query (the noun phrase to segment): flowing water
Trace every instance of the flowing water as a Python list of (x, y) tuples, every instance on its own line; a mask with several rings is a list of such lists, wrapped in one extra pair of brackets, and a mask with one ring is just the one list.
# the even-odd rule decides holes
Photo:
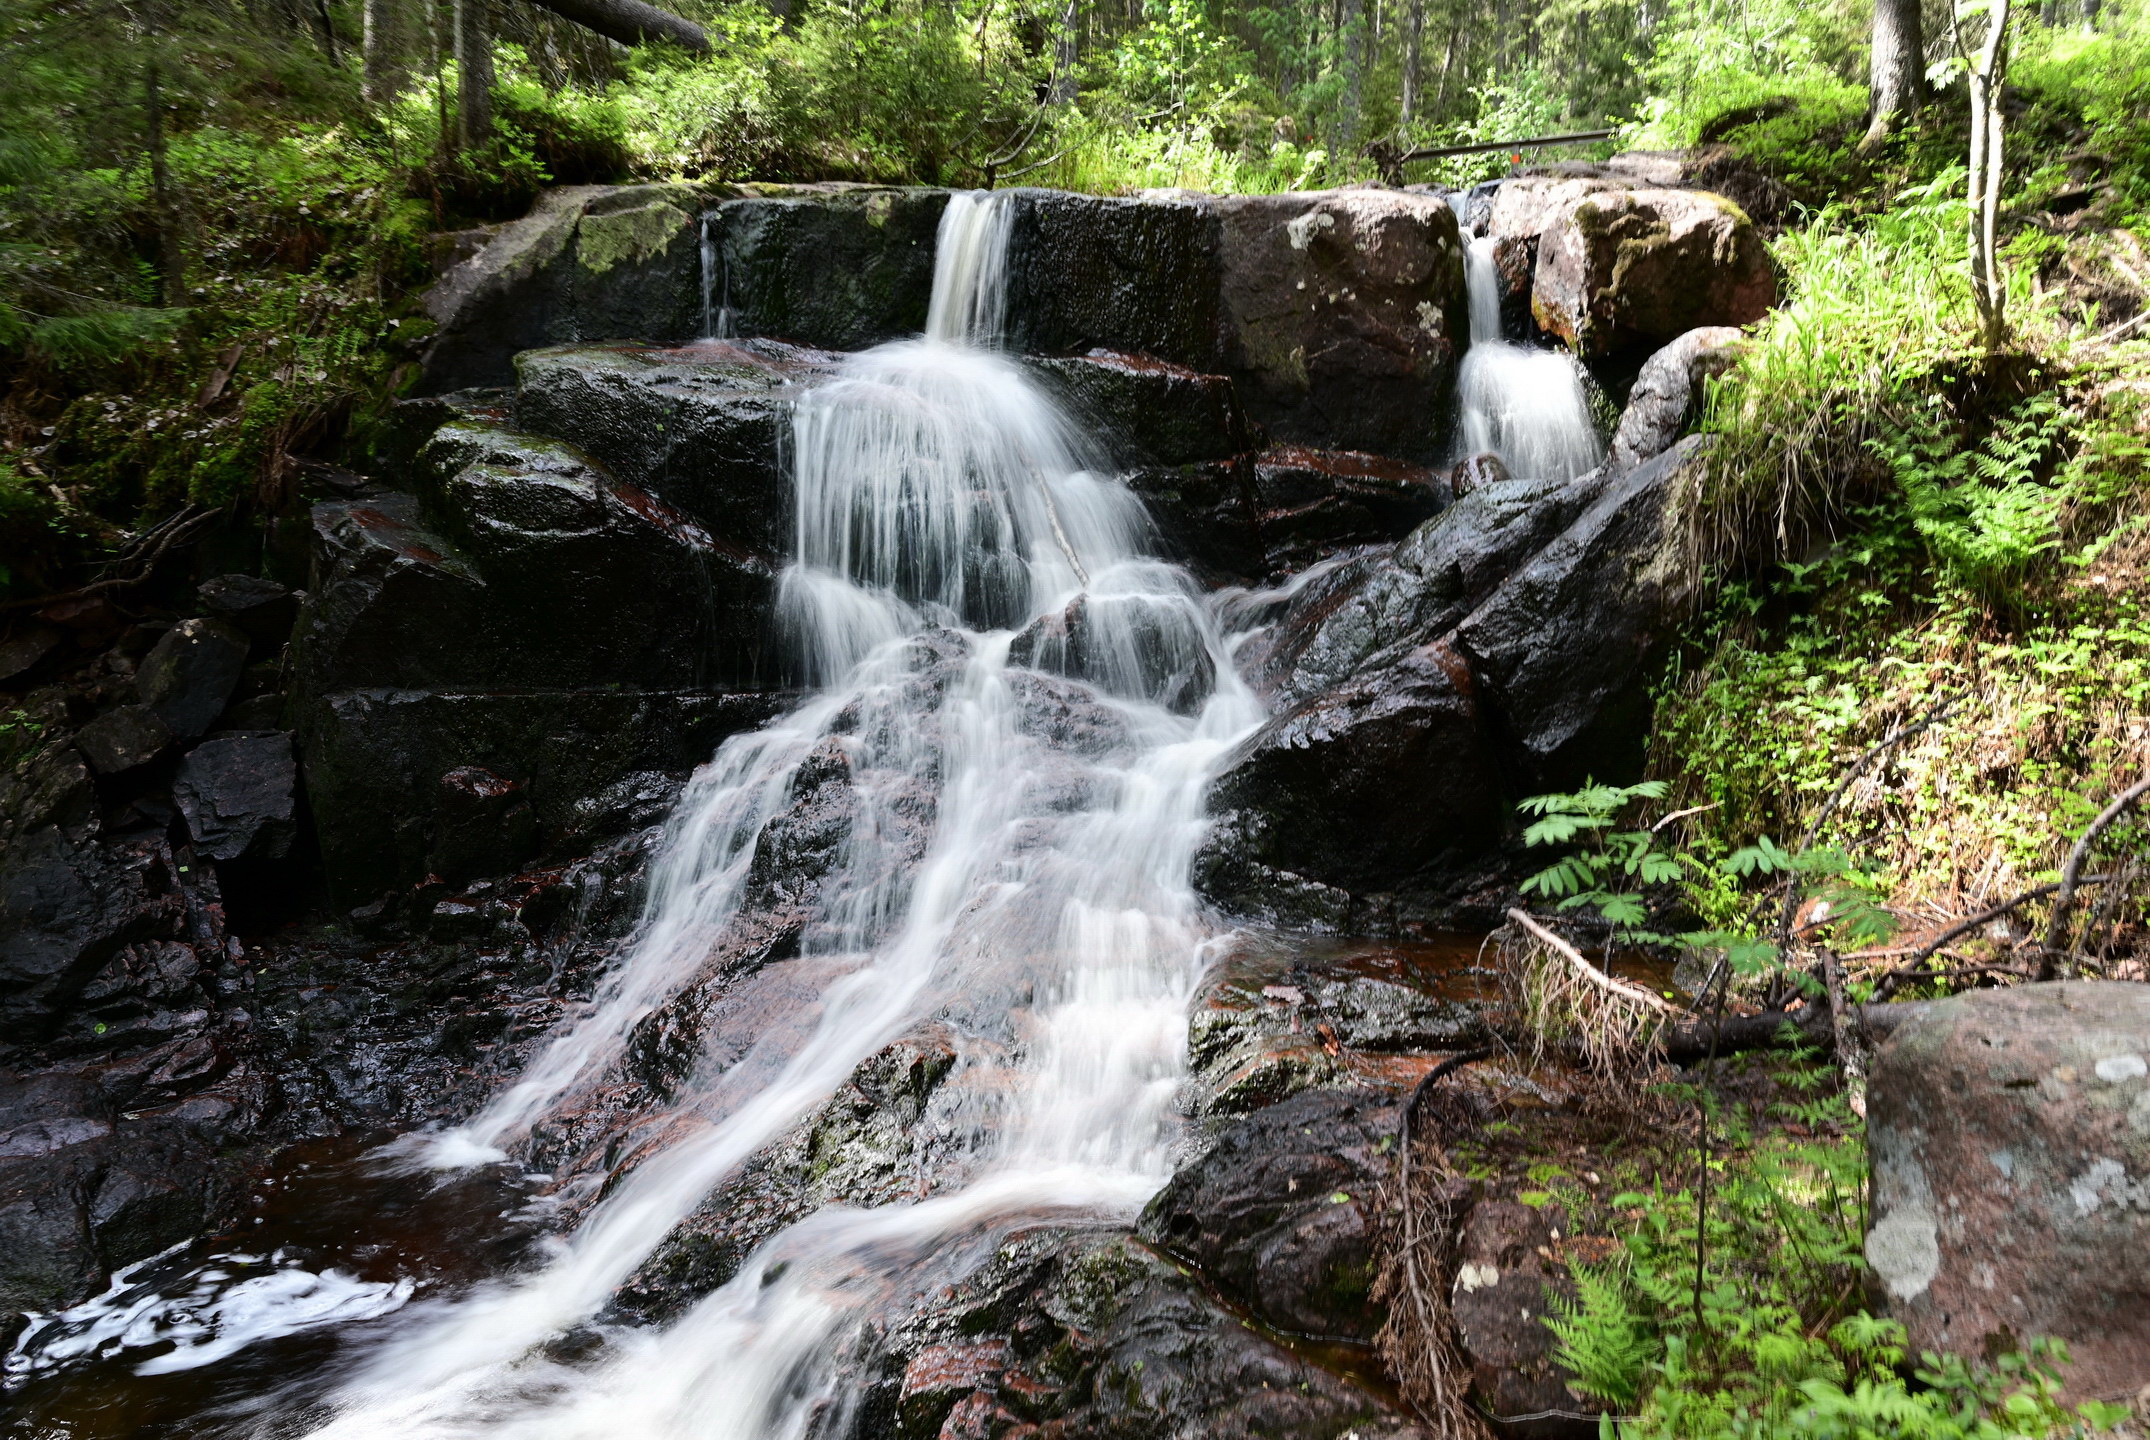
[(1499, 284), (1491, 236), (1471, 239), (1465, 255), (1470, 339), (1458, 376), (1461, 454), (1495, 453), (1516, 478), (1572, 480), (1598, 465), (1605, 454), (1591, 417), (1579, 367), (1568, 353), (1512, 343), (1501, 338)]
[[(794, 422), (797, 543), (780, 595), (785, 630), (819, 689), (781, 722), (727, 742), (679, 801), (656, 862), (638, 935), (592, 1001), (551, 1035), (517, 1080), (458, 1131), (406, 1138), (385, 1159), (405, 1175), (450, 1175), (526, 1154), (547, 1125), (617, 1075), (637, 1027), (691, 993), (742, 913), (759, 842), (819, 765), (849, 774), (850, 822), (785, 974), (808, 991), (780, 1024), (710, 1042), (657, 1112), (636, 1117), (642, 1145), (541, 1261), (436, 1298), (288, 1268), (248, 1294), (265, 1302), (276, 1285), (313, 1305), (304, 1325), (358, 1317), (329, 1388), (304, 1397), (321, 1436), (776, 1437), (841, 1434), (850, 1392), (843, 1361), (862, 1322), (903, 1309), (976, 1262), (1009, 1227), (1044, 1216), (1126, 1222), (1167, 1177), (1190, 998), (1216, 934), (1187, 881), (1208, 775), (1261, 709), (1234, 675), (1217, 625), (1184, 572), (1153, 557), (1146, 514), (1021, 368), (996, 350), (1008, 210), (992, 197), (956, 196), (943, 219), (928, 336), (860, 354), (798, 400)], [(929, 1022), (953, 1039), (961, 1131), (910, 1203), (826, 1207), (764, 1242), (732, 1280), (662, 1327), (619, 1320), (615, 1294), (729, 1175), (820, 1107), (876, 1052)], [(300, 1326), (225, 1327), (220, 1352)], [(1092, 717), (1073, 731), (1041, 717), (1040, 695)]]

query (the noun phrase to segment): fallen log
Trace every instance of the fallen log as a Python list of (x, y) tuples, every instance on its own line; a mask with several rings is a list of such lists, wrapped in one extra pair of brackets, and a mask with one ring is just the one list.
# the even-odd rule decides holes
[(692, 21), (639, 0), (530, 0), (537, 5), (619, 43), (629, 45), (659, 40), (669, 41), (691, 51), (707, 53), (711, 48), (706, 32)]

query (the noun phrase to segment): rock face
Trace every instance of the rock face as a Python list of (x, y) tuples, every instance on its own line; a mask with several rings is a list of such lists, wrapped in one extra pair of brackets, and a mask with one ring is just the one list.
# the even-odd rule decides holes
[(690, 185), (568, 186), (544, 193), (529, 216), (505, 226), (478, 252), (449, 271), (426, 296), (427, 315), (435, 327), (422, 361), (429, 388), (440, 391), (511, 383), (513, 355), (527, 349), (577, 340), (634, 337), (655, 340), (685, 340), (701, 333), (702, 311), (697, 217), (714, 194)]
[(2041, 1335), (2065, 1339), (2075, 1362), (2063, 1378), (2076, 1398), (2131, 1399), (2150, 1379), (2150, 989), (2135, 984), (2066, 982), (1977, 991), (1936, 1002), (1898, 1028), (1876, 1057), (1868, 1094), (1874, 1224), (1865, 1246), (1890, 1312), (1906, 1324), (1911, 1350), (1934, 1349), (1977, 1358)]
[(1672, 560), (1665, 520), (1701, 441), (1692, 439), (1624, 475), (1602, 471), (1575, 483), (1505, 481), (1479, 487), (1387, 554), (1358, 558), (1302, 589), (1248, 656), (1252, 678), (1282, 702), (1279, 713), (1246, 742), (1215, 783), (1209, 802), (1216, 824), (1195, 865), (1198, 886), (1230, 910), (1346, 930), (1431, 912), (1480, 873), (1520, 795), (1635, 769), (1648, 719), (1648, 686), (1687, 600), (1687, 580)]
[(1461, 244), (1454, 214), (1440, 198), (1374, 190), (1219, 198), (1213, 202), (1220, 226), (1226, 364), (1244, 386), (1251, 410), (1282, 439), (1325, 447), (1375, 451), (1407, 458), (1430, 458), (1445, 443), (1455, 368), (1467, 332)]
[(1207, 202), (1169, 196), (1116, 199), (1037, 189), (1015, 190), (1007, 266), (1006, 341), (1012, 349), (1049, 354), (1105, 348), (1151, 355), (1169, 362), (1214, 371), (1219, 354), (1220, 261), (1216, 218)]
[[(1237, 380), (1253, 413), (1283, 441), (1428, 459), (1444, 445), (1453, 373), (1465, 328), (1461, 249), (1453, 215), (1439, 197), (1372, 190), (1228, 198), (1163, 193), (1122, 199), (1014, 189), (1006, 277), (1006, 343), (1017, 351), (1060, 356), (1102, 347)], [(425, 354), (426, 383), (433, 392), (509, 384), (516, 354), (549, 345), (617, 339), (678, 343), (718, 329), (848, 350), (922, 331), (930, 292), (935, 232), (948, 192), (838, 185), (729, 187), (676, 186), (576, 187), (550, 192), (529, 217), (504, 228), (428, 293), (435, 330)]]
[[(773, 336), (840, 350), (858, 349), (921, 332), (925, 326), (934, 266), (936, 230), (949, 193), (943, 190), (826, 184), (805, 186), (760, 186), (742, 198), (720, 201), (708, 214), (708, 318), (719, 322), (691, 332)], [(685, 335), (613, 329), (608, 336), (674, 340)]]
[(1146, 1209), (1140, 1232), (1143, 1238), (1193, 1263), (1274, 1328), (1300, 1335), (1370, 1342), (1384, 1316), (1370, 1297), (1375, 1268), (1375, 1197), (1388, 1174), (1398, 1119), (1394, 1097), (1379, 1092), (1314, 1090), (1227, 1123), (1202, 1158), (1182, 1168)]
[(1747, 325), (1760, 318), (1777, 300), (1774, 269), (1762, 237), (1738, 206), (1707, 191), (1638, 187), (1620, 179), (1536, 177), (1505, 182), (1492, 207), (1489, 232), (1495, 239), (1497, 264), (1504, 275), (1517, 278), (1528, 263), (1532, 315), (1540, 329), (1565, 341), (1586, 359), (1664, 344), (1694, 327)]
[(1474, 1396), (1503, 1432), (1543, 1440), (1577, 1439), (1597, 1433), (1597, 1426), (1585, 1412), (1589, 1407), (1568, 1386), (1568, 1374), (1555, 1358), (1556, 1340), (1544, 1323), (1556, 1300), (1572, 1300), (1574, 1287), (1563, 1265), (1547, 1259), (1559, 1237), (1560, 1211), (1536, 1209), (1511, 1200), (1483, 1200), (1471, 1207), (1455, 1244), (1455, 1280), (1449, 1300), (1458, 1343), (1470, 1363)]
[(289, 735), (281, 732), (236, 732), (215, 736), (195, 748), (181, 761), (173, 793), (198, 852), (211, 860), (280, 859), (288, 853), (295, 835), (297, 769)]
[(525, 790), (532, 853), (589, 831), (577, 807), (633, 774), (692, 769), (729, 733), (767, 718), (782, 680), (774, 623), (775, 577), (790, 538), (790, 488), (778, 458), (791, 387), (826, 370), (831, 356), (769, 341), (676, 348), (621, 345), (555, 348), (522, 357), (523, 384), (509, 407), (461, 408), (419, 449), (414, 493), (327, 503), (315, 509), (316, 571), (294, 644), (300, 741), (324, 859), (335, 891), (353, 904), (423, 877), (439, 854), (455, 854), (455, 792), (442, 777), (475, 766)]

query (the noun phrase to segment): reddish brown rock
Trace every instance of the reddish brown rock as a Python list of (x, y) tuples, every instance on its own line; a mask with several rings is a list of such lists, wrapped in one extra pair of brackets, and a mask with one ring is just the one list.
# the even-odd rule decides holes
[(1897, 1029), (1875, 1060), (1868, 1096), (1874, 1221), (1865, 1249), (1891, 1313), (1906, 1325), (1910, 1351), (1938, 1350), (1978, 1359), (2041, 1335), (2065, 1339), (2075, 1362), (2065, 1378), (2073, 1398), (2128, 1399), (2150, 1383), (2150, 985), (2072, 981), (1975, 992), (1935, 1003)]

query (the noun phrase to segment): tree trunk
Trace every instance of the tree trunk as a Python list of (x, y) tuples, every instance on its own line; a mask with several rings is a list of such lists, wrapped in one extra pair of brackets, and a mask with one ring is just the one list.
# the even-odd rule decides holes
[(406, 20), (406, 0), (365, 0), (363, 14), (363, 96), (370, 105), (381, 106), (389, 104), (407, 87), (409, 80), (409, 37)]
[(1404, 49), (1402, 66), (1400, 110), (1401, 128), (1404, 132), (1408, 149), (1408, 132), (1417, 114), (1418, 107), (1424, 21), (1424, 0), (1408, 0), (1404, 23)]
[(493, 136), (492, 88), (494, 77), (488, 8), (489, 0), (454, 0), (452, 22), (453, 55), (458, 68), (456, 130), (458, 146), (466, 153), (485, 146)]
[(1452, 18), (1440, 73), (1440, 78), (1432, 108), (1437, 115), (1444, 109), (1449, 92), (1454, 63), (1461, 30), (1461, 10)]
[(2006, 339), (2005, 282), (1997, 255), (1997, 216), (2002, 179), (2002, 126), (2001, 93), (2005, 78), (2010, 0), (1994, 0), (1978, 55), (1969, 58), (1959, 19), (1958, 44), (1970, 60), (1968, 76), (1971, 113), (1968, 198), (1971, 213), (1969, 253), (1973, 294), (1984, 345), (1991, 352)]
[(1869, 153), (1883, 142), (1895, 120), (1919, 107), (1925, 100), (1924, 59), (1921, 0), (1874, 0), (1870, 63), (1870, 127), (1859, 148)]
[(711, 48), (705, 31), (692, 21), (639, 0), (531, 0), (537, 5), (626, 46), (651, 41), (668, 41), (694, 52), (707, 52)]
[(1362, 0), (1342, 0), (1339, 10), (1339, 34), (1341, 42), (1344, 89), (1336, 149), (1343, 155), (1356, 151), (1361, 129), (1365, 51)]
[(1049, 104), (1071, 104), (1077, 96), (1076, 67), (1079, 57), (1078, 45), (1080, 17), (1078, 0), (1064, 0), (1054, 40), (1054, 71), (1048, 94)]
[(153, 31), (150, 37), (151, 50), (143, 72), (145, 140), (150, 174), (156, 272), (156, 304), (163, 306), (179, 305), (185, 298), (184, 270), (175, 229), (166, 141), (165, 107), (162, 96), (161, 61), (156, 49), (161, 37)]

